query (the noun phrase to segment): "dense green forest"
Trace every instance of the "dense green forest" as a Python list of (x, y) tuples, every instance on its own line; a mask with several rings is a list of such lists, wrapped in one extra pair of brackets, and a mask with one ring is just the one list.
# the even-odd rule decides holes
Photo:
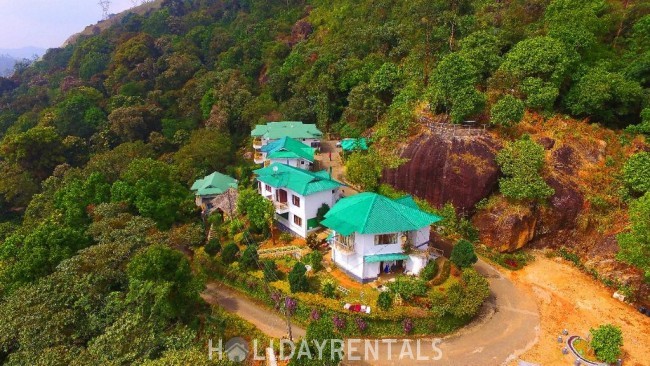
[(199, 295), (203, 283), (185, 254), (203, 243), (205, 233), (187, 186), (196, 178), (217, 169), (247, 182), (251, 167), (242, 157), (252, 125), (271, 120), (301, 120), (340, 136), (358, 136), (372, 129), (377, 141), (401, 138), (419, 123), (412, 112), (425, 103), (432, 113), (448, 115), (455, 124), (468, 119), (507, 126), (520, 120), (525, 109), (545, 115), (565, 114), (637, 133), (650, 133), (650, 3), (645, 1), (565, 0), (415, 0), (411, 1), (289, 0), (164, 0), (160, 8), (146, 15), (129, 14), (105, 31), (79, 38), (74, 44), (51, 50), (31, 66), (20, 64), (12, 78), (0, 78), (0, 360), (11, 365), (42, 364), (160, 364), (204, 362), (204, 339), (224, 333), (224, 314), (212, 314)]

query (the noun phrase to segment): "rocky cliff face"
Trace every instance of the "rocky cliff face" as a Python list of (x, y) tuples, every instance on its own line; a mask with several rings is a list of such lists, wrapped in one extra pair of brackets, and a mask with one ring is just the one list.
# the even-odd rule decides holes
[[(473, 224), (479, 230), (481, 243), (500, 251), (509, 252), (525, 247), (548, 248), (558, 249), (563, 247), (578, 255), (585, 266), (600, 276), (634, 287), (639, 299), (650, 299), (650, 286), (644, 283), (642, 274), (636, 269), (615, 259), (619, 247), (615, 236), (627, 226), (624, 203), (619, 202), (615, 190), (618, 173), (626, 156), (639, 147), (633, 144), (623, 146), (614, 132), (577, 121), (569, 121), (557, 118), (534, 124), (522, 124), (520, 133), (529, 133), (546, 151), (546, 166), (541, 175), (556, 192), (544, 204), (513, 202), (494, 192), (498, 191), (499, 168), (495, 161), (495, 155), (505, 141), (513, 137), (485, 134), (477, 136), (453, 137), (443, 131), (428, 132), (415, 138), (402, 149), (400, 155), (409, 161), (395, 169), (385, 171), (382, 181), (426, 200), (438, 208), (450, 201), (460, 211), (470, 215)], [(441, 240), (434, 240), (438, 247), (450, 249), (452, 245)], [(490, 198), (476, 210), (476, 204), (484, 198)]]
[(495, 154), (501, 146), (488, 134), (477, 136), (454, 137), (436, 133), (428, 133), (419, 137), (402, 150), (401, 157), (409, 160), (398, 168), (385, 171), (383, 175), (382, 182), (426, 200), (436, 207), (440, 207), (450, 201), (460, 212), (472, 212), (475, 205), (482, 199), (490, 195), (497, 187), (499, 169), (495, 161)]

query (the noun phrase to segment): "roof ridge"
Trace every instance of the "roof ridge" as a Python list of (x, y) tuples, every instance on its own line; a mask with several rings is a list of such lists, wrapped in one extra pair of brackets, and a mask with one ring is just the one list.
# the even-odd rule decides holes
[(373, 209), (377, 199), (379, 196), (379, 195), (375, 193), (376, 194), (372, 195), (372, 200), (370, 203), (368, 211), (365, 216), (362, 226), (364, 232), (367, 226), (368, 220), (369, 219), (371, 215), (369, 214), (371, 213)]

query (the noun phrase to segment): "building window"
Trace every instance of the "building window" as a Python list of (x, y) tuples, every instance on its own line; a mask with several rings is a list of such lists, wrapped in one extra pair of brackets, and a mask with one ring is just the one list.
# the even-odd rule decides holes
[(267, 184), (265, 187), (265, 189), (267, 192), (271, 192), (272, 190), (271, 191), (271, 186)]
[(302, 227), (302, 218), (296, 215), (293, 215), (293, 223), (298, 226)]
[(294, 195), (292, 195), (292, 204), (297, 207), (300, 207), (300, 198), (298, 196)]
[(391, 234), (386, 234), (376, 235), (375, 238), (375, 244), (377, 245), (381, 245), (396, 244), (397, 242), (397, 236), (396, 232)]

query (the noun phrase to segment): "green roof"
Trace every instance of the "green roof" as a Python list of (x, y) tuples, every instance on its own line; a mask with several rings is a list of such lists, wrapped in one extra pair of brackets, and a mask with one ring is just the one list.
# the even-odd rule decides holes
[(403, 197), (397, 200), (393, 200), (387, 197), (371, 192), (364, 192), (340, 200), (325, 216), (321, 224), (343, 235), (349, 235), (354, 232), (362, 234), (378, 234), (417, 230), (430, 225), (441, 220), (441, 217), (420, 210), (411, 198)]
[(262, 147), (260, 151), (267, 153), (267, 158), (271, 159), (288, 158), (302, 158), (311, 162), (314, 162), (314, 157), (315, 149), (310, 147), (303, 143), (290, 137), (286, 136), (278, 140), (273, 141)]
[(264, 125), (257, 125), (251, 132), (251, 136), (256, 137), (264, 137), (268, 139), (279, 139), (286, 136), (297, 139), (314, 138), (320, 139), (323, 135), (321, 131), (316, 128), (316, 125), (312, 124), (304, 124), (299, 121), (284, 121), (282, 122), (270, 122)]
[(279, 163), (274, 163), (266, 167), (253, 171), (257, 176), (257, 180), (265, 183), (277, 188), (286, 188), (304, 196), (323, 191), (331, 190), (344, 185), (330, 178), (329, 174), (325, 171), (316, 172), (312, 172)]
[(207, 195), (218, 195), (226, 192), (229, 188), (233, 188), (237, 189), (237, 180), (229, 176), (222, 174), (218, 172), (213, 172), (213, 173), (201, 179), (195, 181), (191, 188), (192, 191), (196, 191), (196, 195), (202, 196)]
[(364, 256), (364, 262), (367, 263), (373, 263), (385, 261), (404, 260), (409, 258), (409, 256), (405, 254), (399, 253), (391, 253), (389, 254), (380, 254), (370, 255)]
[(368, 147), (366, 138), (361, 138), (357, 139), (353, 138), (346, 138), (341, 141), (341, 147), (343, 151), (367, 150), (368, 150)]

